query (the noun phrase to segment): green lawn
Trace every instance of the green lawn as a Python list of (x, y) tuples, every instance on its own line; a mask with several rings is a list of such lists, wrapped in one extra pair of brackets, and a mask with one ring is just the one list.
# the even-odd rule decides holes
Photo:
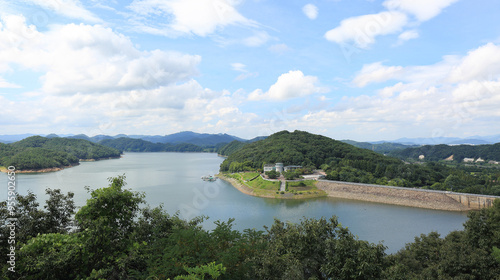
[(247, 181), (252, 179), (258, 175), (260, 174), (256, 172), (243, 172), (245, 173), (240, 173), (243, 179), (243, 180)]
[(274, 181), (268, 181), (263, 179), (259, 176), (258, 178), (252, 181), (246, 183), (249, 185), (249, 186), (255, 189), (269, 190), (274, 191), (278, 191), (280, 187), (280, 182)]

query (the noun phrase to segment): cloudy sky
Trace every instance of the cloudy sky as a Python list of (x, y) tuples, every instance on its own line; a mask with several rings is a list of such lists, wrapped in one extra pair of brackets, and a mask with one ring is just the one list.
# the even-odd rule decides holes
[(41, 134), (137, 134), (162, 135), (189, 130), (202, 133), (227, 133), (247, 139), (284, 130), (304, 130), (338, 139), (351, 139), (360, 141), (418, 137), (490, 135), (500, 133), (500, 5), (495, 0), (326, 0), (304, 1), (236, 0), (0, 0), (0, 134), (36, 133)]

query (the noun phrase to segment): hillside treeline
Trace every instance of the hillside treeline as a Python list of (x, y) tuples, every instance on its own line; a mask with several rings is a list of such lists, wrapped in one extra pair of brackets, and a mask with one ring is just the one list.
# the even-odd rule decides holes
[(0, 166), (13, 166), (18, 170), (35, 170), (49, 168), (68, 166), (78, 164), (80, 159), (87, 160), (97, 160), (107, 158), (120, 157), (121, 151), (93, 143), (89, 141), (80, 139), (56, 138), (47, 138), (39, 136), (33, 136), (23, 140), (9, 144), (0, 144)]
[[(230, 154), (220, 167), (221, 172), (235, 172), (255, 170), (262, 171), (264, 164), (282, 162), (286, 165), (299, 165), (309, 170), (319, 168), (323, 169), (327, 175), (325, 179), (352, 182), (409, 187), (421, 187), (430, 189), (483, 194), (500, 195), (500, 171), (496, 169), (488, 170), (478, 173), (471, 172), (466, 169), (453, 169), (440, 164), (430, 162), (426, 164), (408, 164), (399, 159), (382, 155), (372, 151), (355, 147), (351, 145), (322, 136), (300, 131), (291, 132), (283, 131), (272, 135), (266, 139), (245, 145)], [(299, 173), (304, 171), (298, 170)]]
[(442, 145), (427, 145), (416, 148), (409, 148), (401, 150), (396, 150), (389, 153), (389, 155), (395, 157), (406, 160), (407, 159), (419, 159), (419, 155), (424, 155), (426, 161), (438, 161), (446, 159), (453, 155), (453, 161), (462, 163), (464, 158), (472, 158), (476, 159), (481, 158), (486, 161), (492, 160), (495, 161), (500, 161), (500, 143), (490, 145), (458, 145), (454, 146)]
[(84, 206), (75, 213), (72, 193), (64, 194), (57, 190), (47, 190), (49, 198), (43, 208), (38, 206), (36, 195), (17, 196), (18, 203), (15, 242), (15, 272), (9, 271), (13, 264), (8, 262), (11, 249), (8, 242), (11, 230), (7, 223), (8, 213), (5, 202), (0, 203), (0, 259), (3, 279), (233, 279), (456, 279), (500, 279), (500, 200), (494, 201), (494, 207), (469, 213), (469, 219), (464, 225), (464, 230), (452, 232), (442, 239), (436, 232), (416, 237), (414, 242), (408, 244), (396, 254), (386, 255), (384, 246), (361, 240), (339, 223), (336, 217), (316, 219), (305, 218), (298, 224), (285, 223), (276, 219), (272, 226), (262, 231), (248, 229), (241, 232), (232, 229), (233, 220), (215, 222), (216, 228), (208, 232), (201, 227), (202, 217), (187, 221), (176, 215), (171, 216), (159, 207), (153, 209), (140, 207), (145, 195), (125, 189), (125, 176), (111, 178), (108, 187), (90, 191), (91, 197)]
[(109, 147), (128, 152), (203, 152), (204, 148), (193, 144), (185, 143), (174, 144), (168, 143), (154, 143), (140, 139), (136, 139), (123, 137), (122, 138), (112, 139), (107, 139), (99, 141), (99, 144)]

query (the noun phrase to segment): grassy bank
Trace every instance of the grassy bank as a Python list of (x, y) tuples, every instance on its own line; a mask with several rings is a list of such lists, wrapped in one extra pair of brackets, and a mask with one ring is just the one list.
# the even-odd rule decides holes
[(326, 192), (318, 189), (315, 185), (316, 181), (312, 180), (300, 181), (304, 183), (296, 182), (288, 182), (290, 185), (287, 191), (283, 192), (279, 192), (280, 186), (280, 181), (271, 181), (265, 180), (255, 172), (241, 172), (239, 173), (222, 173), (218, 175), (218, 177), (229, 182), (240, 191), (246, 194), (262, 197), (284, 199), (298, 199), (320, 197), (327, 196)]

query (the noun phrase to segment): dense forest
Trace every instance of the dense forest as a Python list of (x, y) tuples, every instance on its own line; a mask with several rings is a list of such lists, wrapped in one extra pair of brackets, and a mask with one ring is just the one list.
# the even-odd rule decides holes
[(458, 162), (462, 162), (464, 158), (472, 158), (476, 159), (480, 158), (486, 161), (492, 160), (495, 161), (500, 161), (500, 143), (495, 144), (477, 145), (456, 145), (452, 146), (446, 145), (427, 145), (416, 148), (409, 148), (402, 150), (391, 151), (389, 155), (395, 157), (403, 159), (419, 159), (419, 155), (424, 155), (426, 161), (441, 161), (453, 155), (453, 161)]
[(49, 168), (68, 166), (78, 164), (80, 159), (87, 160), (97, 160), (107, 158), (120, 157), (121, 151), (93, 143), (89, 141), (80, 139), (56, 138), (47, 138), (39, 136), (33, 136), (23, 140), (9, 144), (0, 144), (0, 166), (15, 166), (17, 170), (35, 170)]
[(439, 190), (450, 190), (461, 192), (500, 195), (500, 170), (496, 169), (475, 172), (465, 169), (450, 168), (443, 165), (432, 162), (424, 164), (408, 164), (399, 159), (387, 156), (368, 150), (356, 147), (327, 137), (300, 131), (291, 132), (283, 131), (274, 134), (263, 140), (248, 144), (233, 152), (228, 157), (221, 165), (220, 170), (224, 172), (234, 172), (256, 170), (262, 170), (263, 164), (281, 162), (285, 165), (299, 165), (309, 170), (319, 168), (323, 169), (327, 174), (327, 179), (343, 181), (407, 187), (418, 187)]
[(380, 143), (374, 144), (366, 142), (359, 142), (351, 140), (340, 140), (343, 142), (354, 146), (360, 148), (371, 150), (375, 152), (383, 154), (387, 154), (393, 151), (397, 150), (401, 150), (412, 147), (418, 147), (418, 145), (407, 145), (403, 144), (386, 142), (384, 143)]
[[(8, 244), (11, 229), (6, 201), (0, 203), (0, 255), (2, 279), (228, 279), (457, 279), (500, 279), (500, 200), (496, 200), (492, 208), (470, 212), (462, 230), (452, 232), (443, 238), (434, 232), (416, 237), (414, 242), (408, 244), (396, 254), (387, 255), (383, 245), (360, 240), (338, 221), (336, 217), (316, 219), (304, 218), (300, 223), (292, 224), (276, 220), (272, 226), (263, 230), (248, 229), (241, 232), (232, 229), (233, 220), (215, 222), (215, 229), (209, 231), (201, 228), (202, 216), (186, 222), (177, 215), (170, 215), (161, 208), (140, 207), (144, 201), (144, 194), (125, 189), (125, 176), (110, 178), (108, 187), (89, 191), (91, 196), (85, 205), (76, 212), (72, 193), (64, 194), (59, 190), (47, 189), (48, 199), (43, 208), (39, 207), (36, 196), (31, 193), (25, 196), (18, 195), (15, 227), (15, 244)], [(10, 262), (13, 255), (16, 263)]]
[(112, 139), (107, 139), (97, 142), (102, 145), (124, 151), (131, 152), (203, 152), (204, 148), (193, 144), (185, 143), (174, 144), (168, 143), (154, 143), (140, 139), (127, 138), (123, 137), (122, 138)]

